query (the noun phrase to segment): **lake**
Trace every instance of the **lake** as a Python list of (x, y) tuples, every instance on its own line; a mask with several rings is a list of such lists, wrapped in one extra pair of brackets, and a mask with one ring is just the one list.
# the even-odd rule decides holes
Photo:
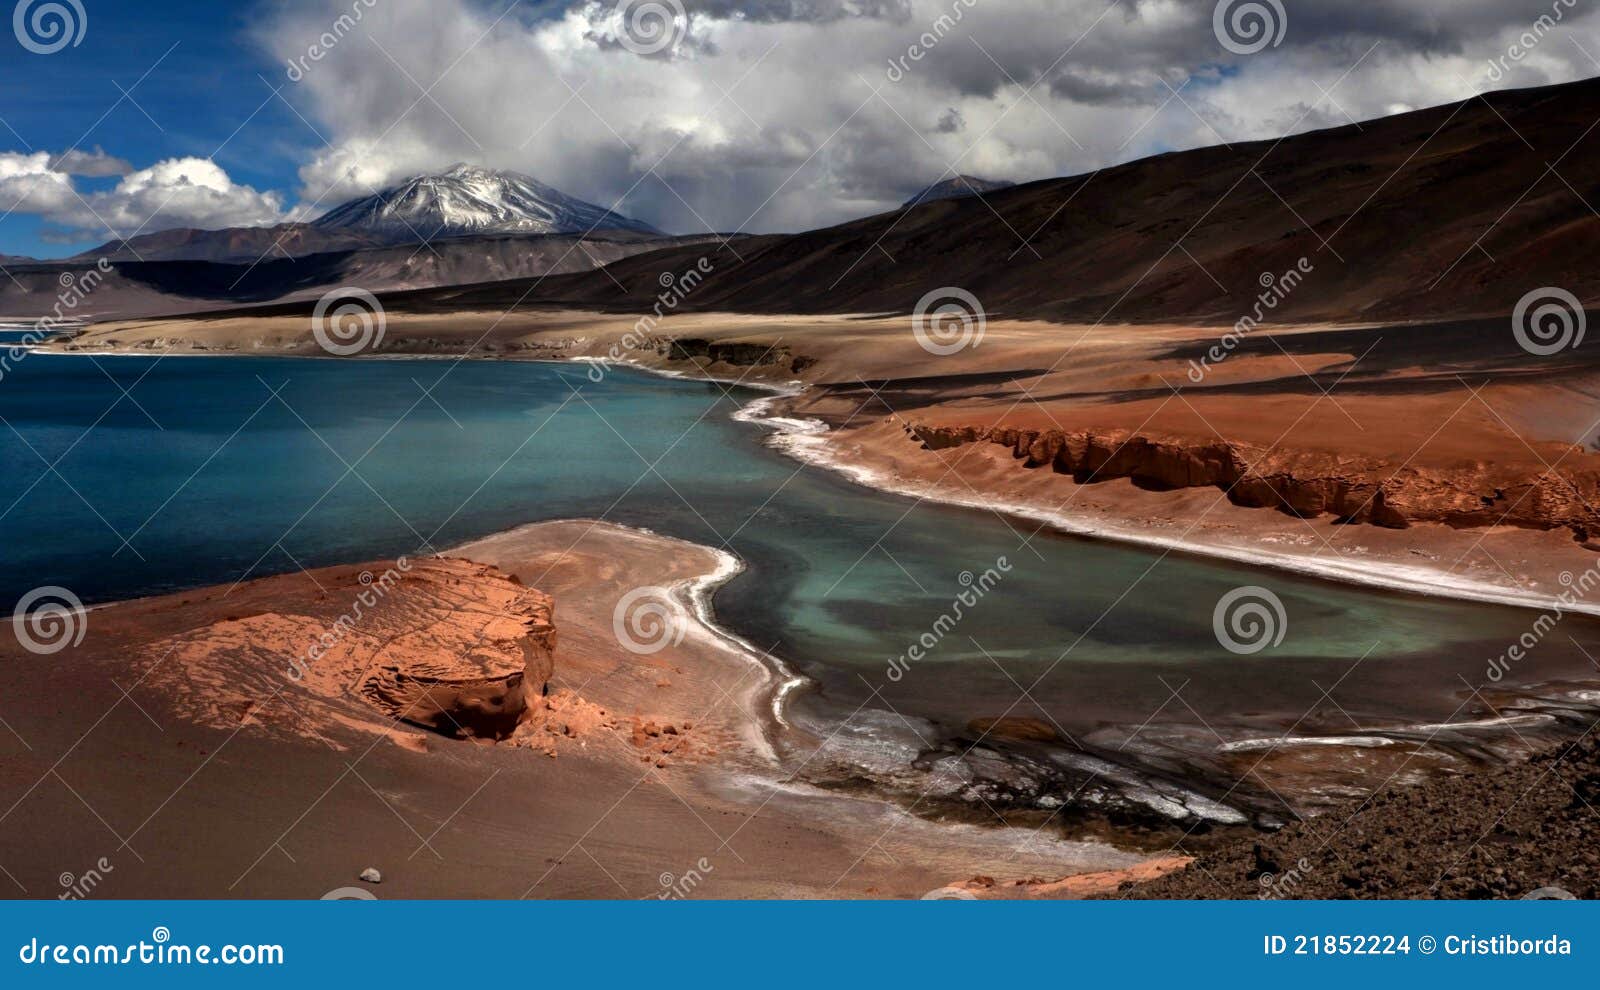
[[(1484, 668), (1532, 625), (1536, 612), (1371, 591), (1228, 563), (1040, 531), (1035, 524), (869, 490), (768, 448), (768, 428), (732, 416), (761, 393), (614, 369), (595, 383), (582, 366), (539, 363), (216, 357), (155, 359), (31, 354), (9, 366), (0, 390), (0, 602), (14, 602), (37, 585), (64, 585), (87, 602), (102, 602), (337, 563), (438, 551), (523, 522), (593, 516), (731, 550), (749, 566), (715, 596), (719, 621), (815, 680), (795, 702), (795, 720), (833, 741), (807, 771), (831, 782), (883, 779), (916, 795), (924, 779), (935, 798), (969, 797), (974, 773), (998, 801), (1037, 802), (1040, 792), (1092, 778), (1124, 795), (1158, 777), (1260, 811), (1275, 802), (1258, 787), (1225, 788), (1233, 753), (1284, 733), (1366, 739), (1349, 752), (1418, 745), (1430, 720), (1489, 719), (1467, 684), (1544, 699), (1520, 734), (1563, 729), (1586, 696), (1550, 692), (1596, 673), (1577, 645), (1600, 646), (1600, 623), (1570, 616), (1522, 668), (1490, 686)], [(1286, 623), (1278, 646), (1243, 656), (1221, 646), (1212, 621), (1219, 600), (1243, 586), (1264, 586), (1282, 602)], [(1007, 766), (975, 769), (949, 757), (983, 734), (972, 720), (1011, 714), (1045, 723), (1062, 739), (988, 739)], [(1492, 754), (1495, 732), (1477, 727), (1428, 734), (1427, 743), (1470, 759)], [(1296, 792), (1342, 793), (1335, 773)]]

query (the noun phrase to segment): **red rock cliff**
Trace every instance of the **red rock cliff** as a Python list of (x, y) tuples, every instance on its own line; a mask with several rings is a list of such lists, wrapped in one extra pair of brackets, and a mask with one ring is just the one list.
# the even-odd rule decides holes
[(907, 432), (927, 449), (939, 450), (983, 441), (1008, 447), (1029, 468), (1049, 468), (1085, 483), (1125, 478), (1144, 488), (1171, 489), (1212, 486), (1223, 490), (1234, 505), (1275, 509), (1310, 519), (1327, 513), (1344, 522), (1403, 528), (1414, 522), (1436, 522), (1460, 528), (1503, 525), (1540, 529), (1569, 528), (1579, 540), (1600, 530), (1600, 516), (1589, 506), (1600, 503), (1600, 471), (1590, 465), (1536, 473), (1482, 462), (1424, 470), (1360, 458), (1342, 458), (1324, 453), (1270, 449), (1222, 440), (1190, 441), (1123, 433), (1073, 432), (978, 426), (913, 426)]

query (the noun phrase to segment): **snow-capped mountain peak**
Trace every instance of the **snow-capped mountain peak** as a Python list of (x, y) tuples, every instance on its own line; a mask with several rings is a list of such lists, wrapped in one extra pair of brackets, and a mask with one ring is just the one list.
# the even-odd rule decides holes
[(436, 174), (419, 175), (368, 196), (340, 205), (313, 223), (322, 230), (353, 230), (401, 241), (490, 233), (585, 233), (592, 230), (624, 230), (648, 234), (662, 233), (649, 225), (567, 195), (528, 176), (461, 163)]

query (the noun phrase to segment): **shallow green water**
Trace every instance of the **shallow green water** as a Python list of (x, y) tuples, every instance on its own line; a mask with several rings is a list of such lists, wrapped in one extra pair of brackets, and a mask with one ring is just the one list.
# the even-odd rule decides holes
[[(749, 568), (716, 596), (719, 618), (753, 642), (786, 658), (821, 685), (801, 704), (816, 713), (868, 707), (930, 718), (953, 731), (984, 714), (1043, 715), (1071, 732), (1152, 720), (1224, 725), (1303, 713), (1336, 683), (1338, 705), (1356, 719), (1445, 717), (1461, 705), (1462, 680), (1483, 684), (1486, 662), (1529, 628), (1532, 612), (1370, 592), (1195, 558), (1039, 532), (1036, 525), (874, 492), (766, 448), (763, 427), (731, 418), (756, 393), (614, 370), (597, 384), (580, 367), (529, 363), (212, 358), (98, 358), (28, 355), (0, 380), (0, 594), (9, 603), (40, 584), (62, 585), (93, 602), (448, 546), (541, 518), (599, 517), (733, 550)], [(1212, 615), (1220, 597), (1243, 585), (1265, 585), (1282, 600), (1287, 625), (1280, 645), (1242, 657), (1219, 646)], [(1594, 623), (1571, 618), (1512, 679), (1535, 681), (1594, 671), (1572, 643), (1599, 641)], [(940, 623), (971, 576), (994, 570), (993, 586), (955, 622)], [(931, 633), (938, 642), (920, 658), (889, 663)]]

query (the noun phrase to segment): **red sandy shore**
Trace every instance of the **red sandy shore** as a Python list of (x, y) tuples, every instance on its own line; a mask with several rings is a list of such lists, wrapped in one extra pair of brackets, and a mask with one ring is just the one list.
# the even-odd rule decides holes
[[(786, 784), (765, 742), (776, 729), (762, 715), (775, 682), (769, 669), (694, 619), (685, 589), (729, 567), (711, 550), (605, 524), (567, 522), (534, 525), (463, 547), (453, 557), (331, 568), (126, 603), (89, 612), (83, 644), (51, 656), (29, 654), (8, 634), (0, 643), (0, 690), (8, 731), (0, 783), (0, 867), (13, 896), (53, 897), (69, 890), (63, 879), (96, 870), (95, 897), (313, 897), (354, 884), (367, 866), (382, 871), (381, 897), (918, 897), (958, 877), (1062, 875), (1135, 865), (1141, 858), (1100, 845), (1036, 838), (1019, 854), (1020, 832), (927, 822), (871, 798), (836, 796)], [(652, 653), (621, 648), (612, 619), (623, 597), (640, 586), (668, 589), (686, 633)]]
[[(1541, 604), (1561, 595), (1564, 575), (1596, 566), (1600, 459), (1590, 448), (1600, 427), (1600, 374), (1584, 351), (1538, 362), (1515, 345), (1508, 325), (1263, 327), (1195, 382), (1190, 376), (1192, 356), (1216, 344), (1223, 330), (1169, 324), (1083, 326), (991, 320), (980, 344), (943, 356), (919, 346), (908, 318), (687, 315), (663, 320), (647, 341), (626, 317), (570, 312), (391, 314), (387, 347), (398, 354), (486, 354), (529, 358), (621, 358), (671, 373), (792, 387), (768, 403), (767, 414), (812, 421), (819, 427), (783, 441), (795, 453), (866, 482), (928, 498), (999, 508), (1037, 519), (1039, 524), (1301, 570), (1333, 578), (1493, 601)], [(676, 655), (618, 663), (606, 610), (629, 585), (580, 553), (546, 559), (546, 566), (527, 567), (535, 549), (472, 548), (473, 556), (554, 595), (562, 615), (559, 683), (569, 684), (586, 702), (623, 714), (623, 759), (612, 764), (595, 741), (580, 742), (590, 784), (668, 755), (663, 781), (684, 774), (702, 786), (692, 797), (687, 781), (651, 811), (671, 817), (689, 810), (683, 833), (711, 840), (790, 842), (796, 860), (830, 865), (741, 875), (745, 863), (722, 867), (728, 894), (916, 894), (954, 879), (994, 876), (984, 893), (1053, 891), (1051, 878), (1134, 866), (1132, 861), (995, 868), (982, 840), (951, 850), (955, 831), (877, 864), (871, 831), (910, 836), (927, 823), (894, 824), (882, 805), (852, 805), (835, 797), (829, 826), (817, 825), (815, 796), (744, 787), (763, 773), (750, 718), (709, 747), (720, 769), (698, 774), (675, 757), (634, 745), (633, 716), (695, 722), (694, 733), (711, 733), (694, 709), (720, 693), (681, 690), (701, 666), (679, 662), (659, 686), (644, 672)], [(97, 326), (74, 344), (82, 348), (180, 353), (307, 353), (312, 346), (304, 320), (244, 316)], [(564, 893), (638, 892), (659, 865), (662, 842), (617, 834), (618, 855), (628, 864), (597, 869), (581, 854), (592, 845), (572, 818), (602, 816), (603, 792), (626, 808), (650, 790), (573, 785), (565, 773), (548, 793), (563, 794), (559, 840), (541, 849), (570, 878), (588, 872), (591, 886), (552, 888)], [(770, 802), (744, 825), (749, 788)], [(726, 670), (735, 682), (752, 674), (747, 657)], [(573, 648), (571, 629), (599, 631)], [(1600, 610), (1600, 602), (1568, 602), (1568, 610)], [(597, 601), (572, 624), (570, 608)]]

